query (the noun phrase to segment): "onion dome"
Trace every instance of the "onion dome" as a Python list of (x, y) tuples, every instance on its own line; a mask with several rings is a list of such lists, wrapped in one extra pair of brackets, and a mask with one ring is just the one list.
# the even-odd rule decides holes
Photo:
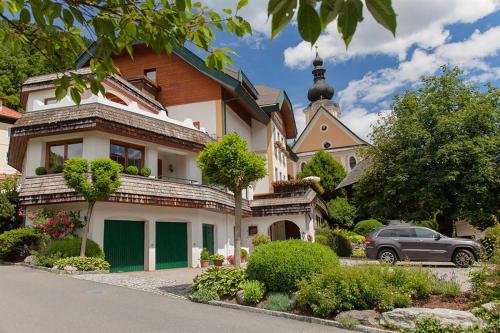
[(313, 62), (314, 68), (312, 72), (314, 79), (314, 83), (312, 87), (308, 91), (308, 97), (309, 101), (313, 102), (324, 99), (331, 100), (334, 94), (334, 88), (326, 82), (324, 74), (326, 71), (323, 67), (323, 60), (316, 51), (316, 56)]

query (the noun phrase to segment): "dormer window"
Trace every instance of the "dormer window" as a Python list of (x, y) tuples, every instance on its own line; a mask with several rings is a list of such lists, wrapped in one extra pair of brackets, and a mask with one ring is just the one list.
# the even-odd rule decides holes
[(48, 105), (57, 103), (57, 99), (54, 97), (50, 97), (52, 98), (45, 98), (44, 101), (44, 105)]
[(326, 140), (323, 144), (323, 148), (326, 149), (332, 148), (331, 147), (331, 143), (327, 141)]
[(148, 79), (156, 84), (157, 80), (157, 73), (156, 69), (147, 69), (145, 70), (144, 71), (144, 77), (145, 75)]

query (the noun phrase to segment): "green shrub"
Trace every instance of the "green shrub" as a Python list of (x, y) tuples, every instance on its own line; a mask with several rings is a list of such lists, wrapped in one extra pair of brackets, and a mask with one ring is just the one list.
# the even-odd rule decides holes
[[(81, 238), (77, 237), (68, 238), (55, 240), (44, 250), (40, 253), (47, 256), (54, 255), (58, 253), (60, 254), (62, 258), (79, 256), (81, 243)], [(91, 257), (104, 258), (104, 254), (102, 248), (98, 244), (91, 240), (87, 238), (86, 249), (86, 256)]]
[(193, 292), (201, 289), (215, 292), (218, 296), (223, 296), (227, 295), (234, 296), (239, 289), (241, 284), (245, 279), (245, 271), (238, 268), (232, 268), (212, 267), (202, 274), (194, 278), (192, 288)]
[(333, 222), (345, 227), (351, 228), (354, 223), (354, 218), (356, 215), (356, 210), (354, 206), (350, 204), (346, 198), (342, 197), (337, 197), (337, 198), (330, 200), (327, 205), (328, 211), (331, 218)]
[(472, 287), (472, 296), (473, 300), (476, 305), (480, 305), (486, 303), (500, 300), (500, 288), (497, 286), (500, 286), (500, 264), (492, 264), (483, 263), (480, 268), (480, 269), (472, 271), (470, 274), (471, 278), (470, 280)]
[(82, 257), (76, 256), (74, 257), (68, 257), (59, 259), (54, 262), (54, 267), (60, 269), (64, 269), (64, 267), (69, 266), (75, 267), (78, 271), (94, 271), (109, 270), (109, 263), (102, 258), (94, 257)]
[(336, 266), (339, 262), (337, 257), (328, 247), (315, 243), (311, 243), (298, 240), (289, 240), (287, 241), (277, 241), (256, 247), (249, 260), (247, 267), (247, 275), (250, 280), (258, 280), (264, 283), (264, 284), (269, 291), (280, 291), (285, 292), (297, 290), (297, 282), (304, 277), (309, 277), (312, 273), (321, 271), (324, 267)]
[(353, 329), (361, 323), (356, 319), (351, 317), (350, 317), (347, 315), (341, 315), (337, 317), (336, 318), (336, 319), (343, 327), (348, 329), (351, 330)]
[(358, 234), (353, 231), (351, 231), (344, 229), (337, 229), (340, 233), (344, 235), (351, 243), (362, 244), (364, 243), (366, 237)]
[(359, 222), (355, 225), (354, 232), (361, 235), (366, 236), (367, 236), (375, 229), (383, 226), (383, 224), (377, 220), (373, 219), (368, 219), (370, 220), (364, 220)]
[(460, 285), (455, 281), (448, 281), (440, 279), (436, 279), (433, 284), (431, 292), (433, 294), (438, 294), (443, 296), (447, 298), (451, 298), (456, 297), (459, 293), (460, 295)]
[(342, 232), (338, 229), (331, 229), (327, 227), (323, 227), (316, 231), (318, 235), (322, 235), (326, 237), (326, 245), (330, 247), (338, 256), (343, 257), (348, 257), (352, 255), (352, 244)]
[(210, 255), (208, 249), (204, 248), (201, 252), (200, 257), (201, 260), (208, 260), (210, 259)]
[(149, 167), (145, 167), (140, 170), (140, 175), (145, 177), (149, 177), (150, 176), (152, 172), (150, 168)]
[(200, 289), (196, 290), (191, 290), (190, 294), (188, 296), (189, 299), (194, 302), (201, 303), (207, 303), (210, 301), (216, 301), (220, 299), (218, 294), (215, 291), (207, 289)]
[(483, 240), (483, 244), (487, 257), (491, 261), (495, 264), (500, 264), (500, 224), (493, 225), (495, 226), (490, 227), (485, 230), (485, 239)]
[(246, 258), (248, 254), (248, 253), (245, 249), (241, 248), (240, 251), (240, 257), (242, 258)]
[(413, 298), (418, 299), (427, 298), (432, 292), (437, 279), (435, 275), (430, 270), (418, 267), (392, 267), (390, 270), (386, 269), (381, 271), (381, 278), (387, 283), (391, 285), (395, 288), (405, 293), (410, 293)]
[(45, 167), (41, 166), (35, 169), (35, 174), (38, 176), (47, 174), (47, 169)]
[(327, 246), (328, 246), (328, 239), (326, 235), (322, 234), (320, 234), (316, 233), (315, 238), (315, 242), (322, 245)]
[(268, 310), (285, 312), (286, 311), (290, 310), (290, 299), (287, 293), (270, 293), (265, 303), (264, 308)]
[(139, 171), (139, 170), (136, 166), (132, 165), (126, 168), (126, 173), (130, 175), (138, 175)]
[(415, 327), (416, 328), (404, 330), (405, 333), (491, 333), (498, 332), (498, 327), (500, 327), (500, 321), (498, 318), (494, 318), (486, 323), (480, 326), (477, 323), (469, 327), (466, 327), (458, 325), (446, 325), (442, 323), (438, 318), (430, 317), (423, 317), (416, 320)]
[(216, 261), (223, 261), (225, 260), (225, 256), (221, 254), (214, 254), (209, 256), (209, 260)]
[(355, 248), (357, 249), (353, 249), (353, 251), (352, 256), (355, 257), (362, 258), (366, 257), (366, 254), (363, 248)]
[(35, 251), (32, 252), (33, 263), (34, 265), (52, 268), (57, 260), (61, 259), (61, 257), (60, 253), (57, 253), (49, 256), (40, 254), (39, 252)]
[(250, 304), (255, 304), (259, 302), (263, 297), (265, 293), (265, 287), (262, 282), (254, 280), (250, 280), (248, 281), (244, 281), (240, 286), (243, 291), (243, 297), (244, 301)]
[(261, 234), (257, 234), (251, 237), (251, 241), (254, 247), (256, 247), (260, 245), (266, 244), (271, 242), (269, 236)]
[(31, 251), (37, 249), (41, 246), (48, 240), (47, 236), (33, 228), (20, 228), (7, 231), (0, 235), (0, 261), (12, 261), (14, 262), (23, 260), (26, 256), (30, 255)]

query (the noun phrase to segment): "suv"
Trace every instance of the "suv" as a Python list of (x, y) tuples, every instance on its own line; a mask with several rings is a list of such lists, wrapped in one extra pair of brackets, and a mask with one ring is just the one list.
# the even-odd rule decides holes
[(389, 264), (394, 264), (399, 260), (447, 262), (452, 261), (458, 266), (463, 267), (470, 267), (478, 257), (481, 250), (481, 245), (473, 240), (458, 238), (449, 238), (429, 228), (407, 225), (390, 225), (376, 229), (365, 239), (365, 248), (366, 256), (371, 259), (377, 259), (382, 262)]

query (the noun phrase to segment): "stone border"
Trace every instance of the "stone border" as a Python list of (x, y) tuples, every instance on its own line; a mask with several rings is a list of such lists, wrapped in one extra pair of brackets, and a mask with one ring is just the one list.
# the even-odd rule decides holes
[(62, 270), (54, 268), (50, 268), (42, 266), (32, 265), (21, 262), (22, 263), (15, 263), (15, 265), (18, 265), (26, 267), (33, 269), (40, 270), (57, 274), (66, 275), (74, 275), (93, 274), (105, 274), (110, 272), (108, 270), (94, 271), (70, 271)]
[[(208, 304), (210, 305), (233, 309), (279, 317), (289, 319), (305, 322), (317, 324), (327, 326), (337, 327), (338, 328), (347, 329), (346, 327), (342, 326), (340, 322), (332, 320), (323, 319), (315, 317), (294, 314), (286, 312), (274, 311), (236, 304), (228, 303), (220, 301), (209, 301)], [(362, 325), (358, 325), (352, 329), (359, 332), (370, 333), (398, 333), (396, 332)]]

